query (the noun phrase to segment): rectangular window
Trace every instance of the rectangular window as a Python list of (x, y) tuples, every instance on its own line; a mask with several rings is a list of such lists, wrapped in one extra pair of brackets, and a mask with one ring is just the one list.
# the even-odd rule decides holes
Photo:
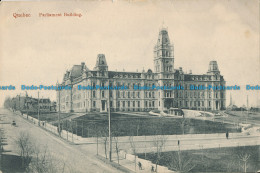
[(93, 106), (95, 109), (96, 105), (96, 102), (94, 100), (93, 102)]

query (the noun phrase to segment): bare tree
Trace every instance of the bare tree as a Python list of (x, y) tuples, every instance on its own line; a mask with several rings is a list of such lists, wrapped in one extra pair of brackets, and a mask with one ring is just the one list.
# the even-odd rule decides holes
[(133, 155), (134, 153), (135, 159), (135, 173), (136, 171), (136, 154), (137, 156), (136, 150), (136, 146), (134, 141), (133, 136), (129, 136), (129, 140), (131, 147)]
[(175, 171), (180, 172), (188, 172), (192, 170), (196, 165), (193, 162), (193, 158), (189, 156), (185, 155), (181, 152), (180, 148), (179, 146), (179, 151), (178, 149), (177, 153), (171, 154), (171, 158), (172, 162), (171, 161), (169, 167)]
[(156, 166), (156, 173), (157, 171), (157, 167), (162, 157), (162, 150), (166, 142), (167, 138), (163, 135), (155, 135), (153, 138), (153, 146), (156, 147), (156, 164), (155, 162)]
[(93, 132), (92, 132), (96, 138), (96, 154), (99, 155), (99, 138), (102, 134), (101, 130), (97, 124), (94, 124)]
[(186, 119), (184, 115), (183, 116), (180, 120), (180, 125), (182, 132), (183, 136), (185, 133), (185, 125), (188, 125), (189, 123), (189, 121), (187, 121), (187, 117)]
[(121, 127), (120, 123), (116, 123), (113, 127), (112, 133), (113, 139), (115, 145), (114, 145), (117, 156), (117, 161), (119, 165), (120, 156), (119, 158), (120, 146), (119, 141), (119, 137), (122, 133), (121, 134), (121, 129), (123, 129), (123, 127)]
[(48, 150), (47, 146), (45, 146), (41, 149), (39, 148), (35, 148), (33, 156), (29, 165), (26, 171), (28, 172), (41, 173), (50, 173), (59, 172), (63, 173), (65, 169), (65, 163), (54, 159)]
[(119, 143), (118, 136), (113, 136), (113, 139), (115, 143), (115, 146), (114, 144), (117, 156), (117, 161), (119, 165), (120, 156), (119, 158), (120, 147)]
[(25, 168), (30, 162), (32, 156), (34, 152), (34, 147), (33, 142), (30, 136), (27, 132), (20, 132), (19, 136), (18, 137), (15, 141), (16, 145), (17, 145), (20, 152), (20, 154), (22, 161), (22, 167)]
[(0, 129), (0, 171), (2, 168), (2, 154), (4, 150), (3, 147), (5, 140), (4, 136), (4, 132), (3, 129)]
[(141, 123), (141, 120), (139, 119), (137, 119), (136, 126), (136, 136), (139, 136), (139, 132)]
[(42, 173), (48, 173), (59, 172), (63, 173), (65, 168), (65, 163), (60, 160), (55, 160), (52, 156), (48, 150), (47, 146), (41, 148), (40, 145), (36, 144), (32, 138), (30, 136), (28, 132), (21, 132), (15, 142), (20, 152), (20, 154), (22, 161), (22, 167), (27, 171), (25, 172)]
[(103, 127), (100, 131), (100, 133), (102, 137), (101, 138), (103, 142), (105, 155), (106, 159), (108, 158), (107, 155), (107, 151), (108, 137), (108, 127), (106, 126), (107, 127)]
[(249, 159), (251, 155), (252, 154), (244, 153), (246, 152), (242, 153), (241, 153), (237, 155), (238, 159), (242, 162), (242, 166), (241, 164), (239, 164), (245, 173), (247, 172), (248, 164), (247, 164)]

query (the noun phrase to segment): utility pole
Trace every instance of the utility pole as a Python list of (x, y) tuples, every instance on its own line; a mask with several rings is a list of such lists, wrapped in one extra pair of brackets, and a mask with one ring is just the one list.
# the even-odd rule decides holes
[[(109, 160), (111, 163), (112, 159), (112, 144), (111, 129), (111, 121), (110, 106), (110, 88), (108, 91), (108, 112), (109, 126)], [(108, 79), (108, 81), (108, 86), (110, 83)]]
[(58, 91), (58, 98), (59, 102), (59, 106), (58, 110), (59, 108), (58, 113), (58, 128), (59, 136), (61, 136), (61, 132), (60, 121), (60, 92), (59, 87), (57, 87)]
[(248, 94), (247, 97), (247, 114), (246, 123), (248, 118), (249, 113), (248, 110), (249, 112), (249, 107)]
[(76, 122), (76, 134), (78, 140), (78, 129), (77, 120)]
[(38, 92), (38, 124), (40, 127), (40, 113), (39, 100), (39, 90)]
[(28, 95), (26, 90), (26, 103), (27, 115), (27, 120), (28, 118), (28, 108), (29, 110), (28, 101)]
[(82, 120), (82, 139), (84, 135), (84, 122)]

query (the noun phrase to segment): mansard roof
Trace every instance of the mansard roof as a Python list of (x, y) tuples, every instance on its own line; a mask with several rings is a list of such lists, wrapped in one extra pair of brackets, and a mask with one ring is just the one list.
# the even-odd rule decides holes
[(73, 78), (75, 78), (81, 76), (83, 70), (81, 65), (74, 65), (71, 70), (70, 76)]
[(85, 71), (89, 71), (89, 70), (86, 66), (84, 62), (82, 62), (81, 65), (73, 65), (73, 66), (69, 71), (68, 69), (64, 75), (63, 80), (64, 81), (66, 81), (68, 79), (72, 79), (80, 77), (84, 72)]

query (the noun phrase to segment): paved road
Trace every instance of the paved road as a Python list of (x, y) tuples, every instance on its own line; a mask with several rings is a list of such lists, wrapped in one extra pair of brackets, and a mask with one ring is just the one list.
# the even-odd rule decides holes
[[(203, 135), (196, 136), (186, 135), (167, 136), (163, 137), (156, 138), (155, 136), (149, 136), (145, 137), (140, 135), (138, 138), (134, 138), (134, 145), (137, 153), (142, 153), (155, 152), (157, 148), (156, 149), (156, 144), (161, 142), (165, 140), (165, 142), (163, 146), (162, 151), (176, 151), (179, 149), (178, 144), (178, 139), (182, 150), (197, 150), (211, 148), (233, 147), (240, 146), (247, 146), (260, 145), (260, 136), (252, 135), (230, 135), (229, 139), (226, 140), (225, 133), (221, 134), (211, 134), (203, 136)], [(124, 150), (131, 153), (132, 149), (130, 141), (128, 137), (118, 137), (118, 143), (119, 149)], [(104, 154), (104, 146), (99, 144), (99, 150), (101, 154)], [(113, 143), (113, 152), (116, 156), (115, 151), (115, 143)], [(85, 145), (78, 145), (83, 149), (88, 147)], [(100, 140), (100, 144), (104, 141)]]
[[(115, 173), (119, 171), (109, 165), (106, 164), (95, 158), (95, 145), (85, 146), (83, 151), (79, 146), (68, 143), (59, 139), (55, 136), (44, 130), (28, 122), (19, 116), (10, 112), (9, 110), (0, 109), (0, 115), (1, 123), (0, 127), (4, 129), (7, 140), (8, 145), (3, 149), (7, 150), (11, 150), (12, 153), (18, 155), (19, 153), (15, 144), (15, 141), (21, 132), (24, 131), (29, 132), (30, 136), (35, 142), (35, 144), (41, 147), (47, 146), (49, 151), (55, 159), (59, 160), (59, 162), (64, 163), (66, 172), (86, 172), (95, 173), (108, 172)], [(6, 123), (11, 123), (14, 119), (17, 123), (17, 127), (12, 126), (9, 124), (3, 124)]]

